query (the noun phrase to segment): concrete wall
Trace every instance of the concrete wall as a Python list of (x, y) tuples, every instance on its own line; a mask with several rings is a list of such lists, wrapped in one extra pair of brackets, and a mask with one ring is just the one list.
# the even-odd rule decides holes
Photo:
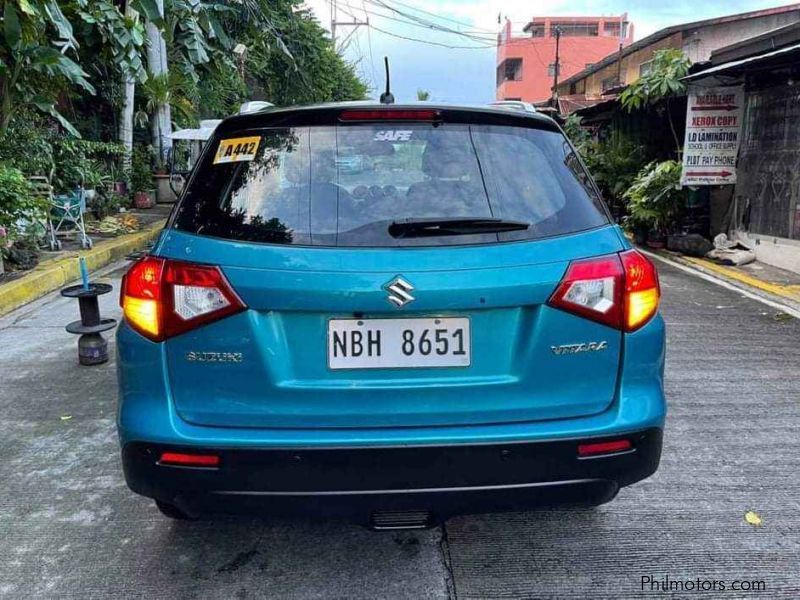
[(800, 274), (800, 241), (766, 236), (740, 231), (736, 231), (731, 234), (734, 239), (738, 239), (755, 251), (757, 261)]
[[(621, 69), (621, 78), (623, 83), (630, 83), (639, 78), (639, 69), (642, 64), (651, 60), (656, 51), (669, 48), (681, 48), (682, 38), (681, 33), (676, 33), (655, 43), (623, 57)], [(599, 97), (602, 93), (602, 82), (608, 78), (616, 78), (618, 70), (618, 60), (591, 74), (582, 80), (585, 87), (584, 93), (588, 97)], [(559, 86), (560, 93), (565, 95), (571, 93), (571, 86)], [(575, 93), (580, 93), (580, 84), (576, 88)]]
[(800, 21), (800, 10), (768, 15), (713, 25), (684, 32), (683, 39), (681, 47), (693, 62), (702, 62), (708, 60), (712, 51), (783, 26)]

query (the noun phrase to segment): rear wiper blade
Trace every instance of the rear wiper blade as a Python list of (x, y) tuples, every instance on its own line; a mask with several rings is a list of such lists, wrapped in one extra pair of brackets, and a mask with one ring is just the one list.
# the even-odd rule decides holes
[(440, 236), (445, 235), (464, 235), (486, 233), (493, 233), (526, 230), (531, 225), (525, 222), (492, 218), (430, 218), (428, 219), (405, 219), (393, 221), (388, 228), (388, 233), (395, 238)]

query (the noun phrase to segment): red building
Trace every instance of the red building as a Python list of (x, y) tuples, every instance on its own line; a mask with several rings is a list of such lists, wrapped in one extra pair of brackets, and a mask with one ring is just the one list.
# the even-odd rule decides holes
[(633, 24), (627, 21), (627, 14), (614, 17), (535, 17), (524, 28), (525, 36), (512, 36), (510, 21), (506, 20), (505, 26), (498, 36), (496, 99), (501, 100), (519, 100), (531, 102), (541, 102), (551, 97), (556, 67), (556, 32), (560, 30), (558, 79), (563, 80), (583, 70), (619, 49), (620, 43), (625, 47), (633, 41)]

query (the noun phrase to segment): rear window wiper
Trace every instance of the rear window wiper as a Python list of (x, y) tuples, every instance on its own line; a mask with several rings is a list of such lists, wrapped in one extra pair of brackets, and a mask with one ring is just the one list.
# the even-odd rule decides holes
[(388, 233), (395, 238), (426, 237), (449, 235), (468, 235), (472, 234), (505, 232), (525, 230), (529, 228), (530, 224), (525, 222), (492, 218), (430, 218), (426, 219), (405, 219), (393, 221), (388, 228)]

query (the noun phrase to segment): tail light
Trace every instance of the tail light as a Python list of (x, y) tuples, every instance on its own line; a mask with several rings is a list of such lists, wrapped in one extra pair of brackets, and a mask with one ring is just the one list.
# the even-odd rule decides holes
[(133, 265), (123, 279), (121, 294), (121, 304), (125, 318), (132, 328), (153, 341), (160, 341), (244, 310), (245, 305), (233, 290), (218, 267), (175, 261), (154, 257), (146, 257)]
[(549, 301), (549, 305), (627, 332), (635, 331), (647, 323), (655, 314), (658, 308), (660, 291), (656, 269), (648, 259), (636, 250), (571, 263), (565, 275)]

